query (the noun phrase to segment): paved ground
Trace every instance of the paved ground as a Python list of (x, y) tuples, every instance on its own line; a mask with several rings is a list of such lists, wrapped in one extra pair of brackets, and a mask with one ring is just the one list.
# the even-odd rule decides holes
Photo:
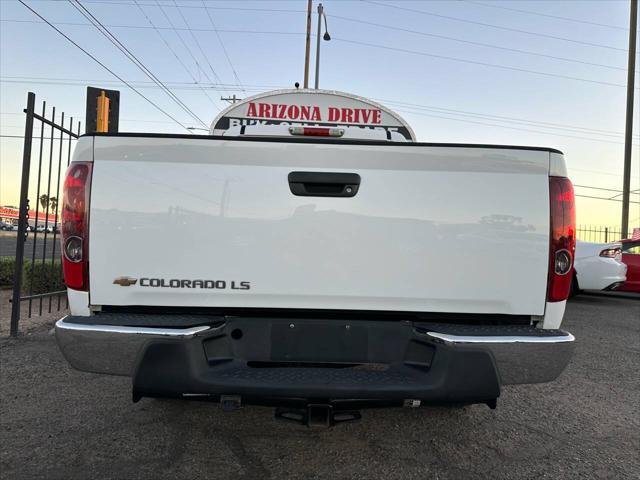
[[(35, 259), (43, 259), (43, 252), (46, 258), (50, 258), (54, 254), (58, 257), (60, 250), (60, 235), (56, 233), (54, 242), (54, 236), (51, 232), (46, 235), (46, 245), (45, 242), (45, 235), (42, 231), (37, 233), (29, 232), (26, 243), (24, 257), (30, 259), (34, 253), (34, 236), (35, 238)], [(0, 231), (0, 256), (15, 256), (17, 233), (16, 231)]]
[(310, 430), (296, 425), (273, 422), (271, 409), (252, 407), (233, 413), (223, 413), (214, 404), (146, 399), (134, 405), (129, 401), (130, 382), (127, 378), (106, 377), (72, 371), (62, 359), (45, 327), (15, 340), (0, 340), (1, 379), (0, 476), (4, 479), (71, 479), (102, 478), (127, 479), (221, 478), (256, 479), (306, 478), (463, 479), (511, 478), (640, 478), (640, 300), (584, 295), (569, 304), (565, 327), (578, 337), (576, 356), (567, 371), (555, 383), (506, 388), (494, 411), (480, 405), (461, 409), (434, 408), (365, 411), (362, 422), (339, 426), (331, 430)]

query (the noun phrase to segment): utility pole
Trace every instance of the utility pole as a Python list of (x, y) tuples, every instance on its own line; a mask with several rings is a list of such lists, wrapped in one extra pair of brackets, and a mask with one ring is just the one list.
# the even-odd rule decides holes
[(304, 80), (303, 88), (307, 89), (308, 87), (309, 68), (310, 54), (311, 25), (312, 5), (312, 0), (308, 0), (307, 14), (306, 35), (305, 59)]
[(220, 100), (225, 101), (229, 103), (234, 104), (237, 102), (239, 102), (243, 99), (237, 97), (236, 94), (232, 94), (234, 95), (230, 97), (220, 97)]
[(630, 0), (630, 25), (629, 36), (628, 59), (627, 94), (625, 136), (624, 165), (623, 172), (623, 189), (621, 229), (621, 234), (623, 239), (628, 237), (629, 208), (630, 196), (631, 164), (633, 121), (634, 93), (635, 65), (637, 34), (638, 4), (638, 0)]

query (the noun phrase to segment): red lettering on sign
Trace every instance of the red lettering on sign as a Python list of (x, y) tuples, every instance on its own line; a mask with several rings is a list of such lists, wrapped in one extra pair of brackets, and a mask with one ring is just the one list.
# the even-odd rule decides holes
[(334, 107), (328, 107), (328, 121), (331, 122), (338, 122), (340, 117), (340, 112), (338, 108)]
[(347, 123), (353, 123), (353, 110), (349, 108), (343, 108), (341, 109), (342, 115), (341, 114), (342, 122)]
[(293, 119), (297, 119), (300, 115), (300, 110), (298, 106), (296, 105), (290, 105), (287, 110), (287, 112), (288, 118)]
[[(253, 117), (309, 121), (323, 121), (320, 108), (319, 106), (314, 106), (290, 104), (282, 104), (254, 103), (252, 102), (248, 104), (247, 117)], [(381, 124), (381, 110), (377, 109), (353, 108), (344, 107), (340, 108), (336, 107), (328, 107), (327, 111), (328, 117), (325, 121), (332, 123), (348, 123)]]

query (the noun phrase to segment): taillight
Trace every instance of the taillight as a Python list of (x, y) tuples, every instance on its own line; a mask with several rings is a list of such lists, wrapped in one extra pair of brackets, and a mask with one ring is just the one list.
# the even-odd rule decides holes
[(618, 248), (610, 248), (602, 250), (599, 255), (600, 257), (613, 258), (617, 257), (617, 256), (621, 255), (621, 248), (617, 247)]
[(68, 288), (87, 291), (88, 287), (88, 221), (92, 163), (88, 162), (75, 162), (70, 164), (65, 176), (61, 217), (61, 235), (64, 281)]
[(573, 261), (575, 254), (575, 204), (573, 187), (571, 182), (568, 178), (551, 176), (549, 180), (550, 202), (550, 257), (548, 291), (548, 301), (553, 302), (566, 300), (569, 295), (573, 274)]
[(344, 129), (339, 128), (321, 127), (311, 127), (293, 126), (288, 128), (291, 135), (314, 136), (341, 137), (344, 135)]

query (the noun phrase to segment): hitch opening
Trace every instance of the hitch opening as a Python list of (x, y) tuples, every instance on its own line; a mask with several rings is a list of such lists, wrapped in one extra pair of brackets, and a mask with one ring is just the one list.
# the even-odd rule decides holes
[(309, 404), (306, 409), (302, 408), (294, 408), (278, 407), (275, 411), (275, 418), (281, 420), (292, 421), (310, 427), (320, 427), (327, 428), (332, 427), (339, 423), (358, 420), (362, 418), (359, 411), (351, 410), (335, 410), (333, 406), (329, 404)]

